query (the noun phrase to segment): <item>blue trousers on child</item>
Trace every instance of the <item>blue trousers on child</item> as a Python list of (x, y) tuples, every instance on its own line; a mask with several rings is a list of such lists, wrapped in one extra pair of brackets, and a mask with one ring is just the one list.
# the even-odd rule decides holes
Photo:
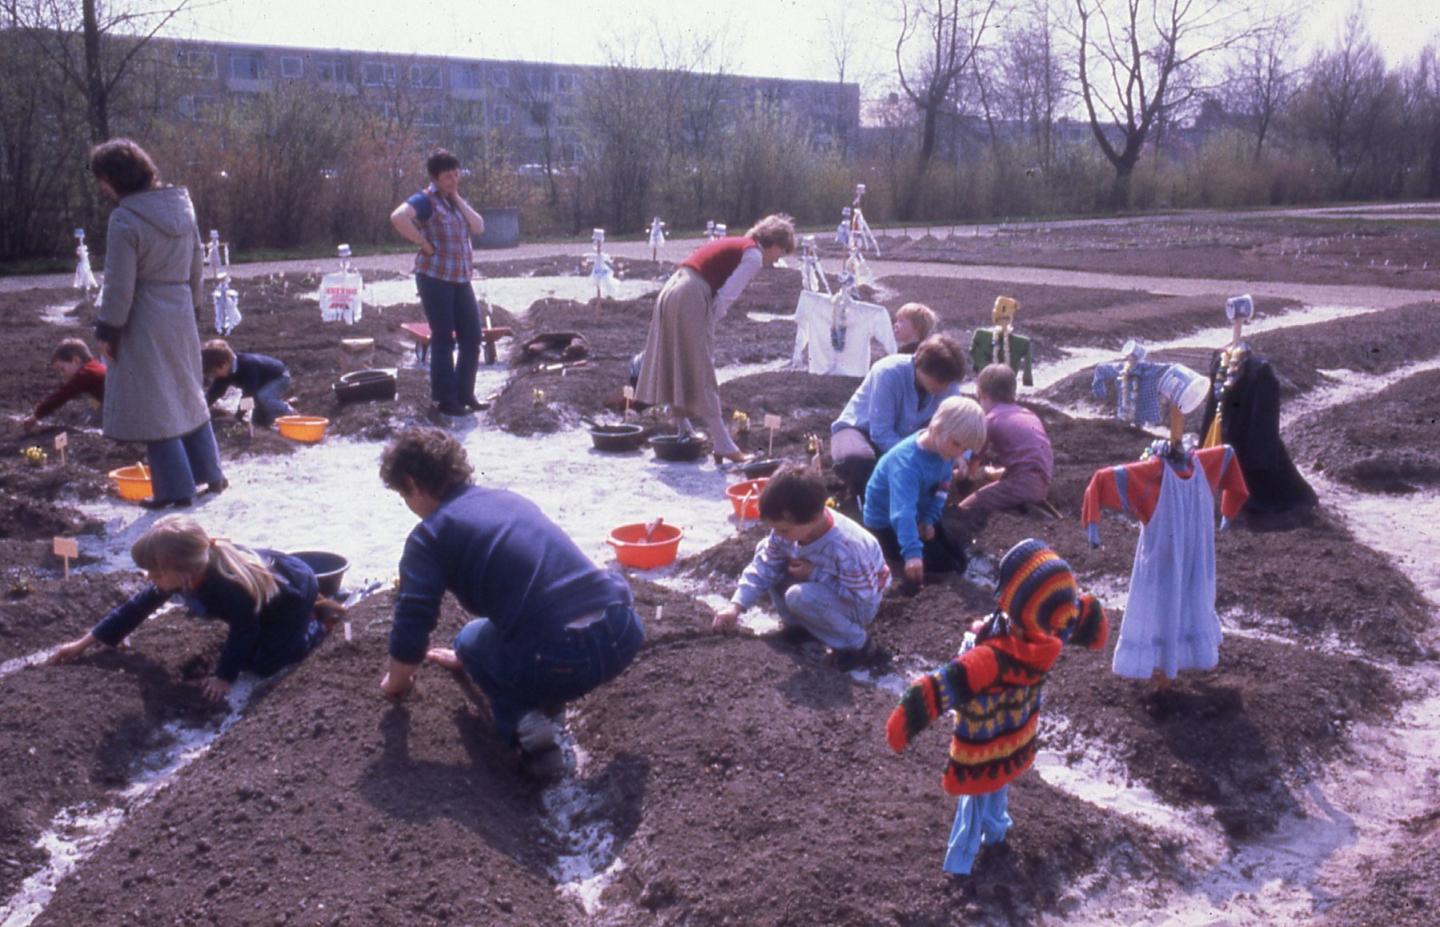
[(981, 848), (1001, 842), (1013, 822), (1008, 813), (1008, 784), (995, 792), (977, 796), (960, 796), (943, 866), (945, 872), (958, 875), (968, 875)]
[(543, 709), (575, 700), (620, 674), (636, 656), (644, 639), (644, 626), (628, 601), (610, 606), (599, 619), (578, 628), (564, 627), (537, 640), (506, 642), (489, 619), (477, 619), (465, 625), (454, 640), (454, 649), (468, 675), (476, 681), (488, 698), (498, 735), (513, 742), (520, 717), (530, 710)]
[(151, 471), (153, 498), (158, 502), (172, 502), (191, 499), (195, 495), (197, 482), (215, 485), (223, 480), (218, 446), (209, 420), (187, 435), (147, 443), (147, 457)]
[(793, 584), (785, 588), (772, 590), (773, 603), (784, 625), (799, 625), (827, 646), (839, 649), (857, 649), (865, 645), (867, 634), (866, 628), (874, 619), (877, 608), (840, 596), (832, 588), (819, 583), (802, 582)]
[(276, 418), (295, 414), (295, 410), (284, 398), (292, 382), (290, 376), (286, 375), (271, 381), (258, 388), (255, 394), (254, 424), (264, 426), (271, 425)]

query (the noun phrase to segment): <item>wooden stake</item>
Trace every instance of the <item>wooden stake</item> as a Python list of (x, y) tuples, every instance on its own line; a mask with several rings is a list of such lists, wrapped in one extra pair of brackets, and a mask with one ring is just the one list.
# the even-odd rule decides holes
[(54, 537), (53, 542), (53, 552), (64, 560), (64, 577), (67, 581), (70, 576), (70, 558), (78, 558), (78, 540), (71, 538)]
[(628, 419), (631, 414), (631, 403), (635, 396), (635, 388), (628, 384), (623, 387), (624, 407), (624, 417)]
[(773, 439), (775, 430), (781, 427), (781, 416), (774, 414), (766, 414), (764, 418), (764, 423), (769, 433), (767, 457), (773, 458)]
[(66, 450), (68, 446), (68, 434), (65, 432), (59, 432), (54, 439), (54, 447), (59, 453), (62, 466), (64, 466), (67, 462)]

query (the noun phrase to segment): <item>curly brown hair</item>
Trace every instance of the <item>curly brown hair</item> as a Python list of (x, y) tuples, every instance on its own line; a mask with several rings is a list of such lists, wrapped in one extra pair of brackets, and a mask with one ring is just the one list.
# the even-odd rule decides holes
[(107, 181), (120, 197), (159, 186), (160, 181), (159, 171), (152, 159), (139, 144), (128, 138), (114, 138), (95, 146), (90, 153), (89, 166), (92, 173), (97, 179)]
[(452, 435), (442, 429), (416, 426), (402, 432), (383, 450), (380, 466), (380, 477), (387, 487), (398, 492), (407, 489), (407, 476), (417, 489), (439, 498), (454, 488), (470, 482), (474, 471), (463, 448)]

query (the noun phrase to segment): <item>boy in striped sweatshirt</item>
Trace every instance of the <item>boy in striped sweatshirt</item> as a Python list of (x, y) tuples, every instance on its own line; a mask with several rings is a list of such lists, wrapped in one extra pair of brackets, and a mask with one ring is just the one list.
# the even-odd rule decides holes
[(730, 604), (716, 614), (712, 627), (721, 632), (733, 630), (742, 611), (756, 604), (764, 593), (769, 592), (782, 621), (782, 635), (794, 641), (813, 636), (831, 649), (831, 663), (845, 672), (871, 662), (876, 652), (867, 630), (878, 610), (883, 592), (890, 585), (890, 573), (880, 546), (873, 536), (849, 518), (826, 507), (826, 488), (819, 474), (806, 467), (786, 467), (769, 480), (759, 499), (760, 515), (772, 531), (757, 547), (753, 562), (744, 570)]

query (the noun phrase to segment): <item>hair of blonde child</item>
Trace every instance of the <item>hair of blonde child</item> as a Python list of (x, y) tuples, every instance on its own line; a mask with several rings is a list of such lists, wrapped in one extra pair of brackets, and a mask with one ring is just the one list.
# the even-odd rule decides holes
[(984, 445), (986, 438), (985, 415), (979, 404), (972, 399), (952, 396), (943, 401), (932, 416), (928, 427), (932, 434), (950, 439), (971, 450), (978, 450)]
[(923, 341), (934, 332), (938, 324), (938, 316), (931, 308), (924, 304), (916, 302), (912, 302), (902, 305), (896, 314), (897, 319), (904, 319), (908, 321), (915, 332), (917, 341)]
[(765, 217), (756, 222), (746, 234), (757, 241), (763, 247), (780, 245), (786, 254), (792, 254), (795, 249), (795, 235), (793, 218), (787, 214), (777, 213)]
[(256, 613), (279, 592), (279, 586), (268, 566), (255, 552), (235, 545), (223, 538), (212, 538), (197, 521), (185, 515), (171, 515), (159, 519), (134, 542), (131, 549), (132, 560), (145, 571), (163, 570), (193, 577), (203, 574), (213, 563), (221, 577), (240, 585), (255, 602)]

